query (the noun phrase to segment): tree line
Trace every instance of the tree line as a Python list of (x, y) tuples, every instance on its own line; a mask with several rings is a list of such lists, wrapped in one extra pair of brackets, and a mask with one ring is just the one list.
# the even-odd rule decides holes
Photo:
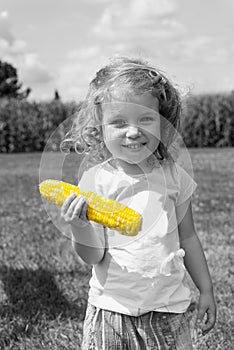
[[(54, 99), (49, 102), (29, 102), (27, 98), (31, 92), (31, 88), (23, 88), (22, 83), (18, 82), (17, 70), (9, 64), (0, 61), (0, 152), (8, 153), (15, 152), (26, 152), (43, 151), (51, 134), (55, 131), (58, 126), (70, 117), (75, 116), (76, 112), (80, 109), (82, 102), (77, 102), (63, 103), (57, 91), (55, 91)], [(181, 131), (186, 147), (234, 147), (234, 90), (228, 93), (192, 95), (188, 96), (185, 100), (182, 116)], [(59, 134), (54, 140), (53, 148), (58, 149), (58, 137), (62, 139), (66, 130), (60, 127)]]

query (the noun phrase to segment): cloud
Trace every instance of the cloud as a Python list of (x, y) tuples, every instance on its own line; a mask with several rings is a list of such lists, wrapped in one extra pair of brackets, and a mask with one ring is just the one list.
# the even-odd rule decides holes
[(17, 40), (14, 36), (12, 32), (11, 25), (9, 18), (9, 15), (7, 11), (4, 11), (0, 12), (0, 52), (1, 56), (7, 55), (12, 56), (20, 54), (22, 54), (26, 48), (26, 42), (22, 40)]
[(157, 2), (154, 1), (156, 0), (131, 0), (130, 3), (128, 10), (130, 17), (130, 19), (128, 16), (128, 20), (137, 22), (142, 21), (147, 22), (148, 20), (157, 18), (167, 16), (175, 11), (176, 7), (174, 1), (170, 0), (157, 0)]
[(5, 39), (0, 37), (0, 55), (2, 58), (9, 59), (12, 61), (13, 58), (21, 55), (24, 54), (25, 51), (27, 46), (26, 42), (22, 40), (15, 40), (10, 43)]
[(11, 26), (9, 20), (9, 15), (7, 11), (4, 11), (0, 12), (0, 35), (1, 39), (3, 39), (10, 43), (12, 43), (14, 39), (12, 34), (11, 31)]
[(173, 37), (184, 32), (184, 27), (178, 22), (170, 18), (172, 14), (176, 11), (176, 7), (175, 0), (150, 0), (130, 0), (128, 4), (125, 2), (112, 3), (108, 6), (104, 8), (102, 15), (92, 30), (99, 38), (113, 40), (130, 40), (146, 38), (146, 39), (155, 38)]
[(41, 63), (37, 54), (33, 53), (28, 53), (24, 55), (24, 59), (22, 61), (19, 65), (21, 73), (22, 80), (26, 82), (28, 84), (44, 84), (49, 82), (55, 78), (53, 76), (46, 66)]
[(79, 49), (70, 51), (67, 55), (65, 60), (59, 69), (59, 75), (57, 79), (57, 87), (62, 97), (66, 99), (73, 99), (80, 100), (84, 98), (88, 90), (88, 86), (90, 82), (95, 76), (97, 71), (105, 65), (109, 63), (109, 58), (113, 57), (113, 52), (121, 54), (126, 53), (126, 47), (122, 44), (114, 43), (108, 47), (104, 46), (99, 46), (94, 45)]
[(44, 84), (54, 79), (49, 69), (42, 63), (41, 64), (40, 58), (36, 53), (30, 52), (27, 44), (25, 41), (17, 39), (13, 33), (11, 28), (10, 17), (7, 11), (2, 11), (0, 14), (0, 52), (1, 60), (5, 61), (11, 64), (17, 68), (20, 79), (22, 80), (24, 84)]
[(97, 42), (101, 43), (106, 53), (109, 48), (112, 47), (111, 57), (115, 53), (126, 55), (142, 57), (145, 59), (150, 58), (150, 61), (155, 61), (157, 65), (162, 65), (167, 58), (167, 53), (170, 45), (187, 36), (187, 32), (185, 27), (176, 16), (178, 10), (176, 0), (130, 0), (127, 2), (121, 0), (118, 2), (112, 2), (104, 7), (101, 15), (93, 28), (93, 32), (96, 37)]
[(100, 48), (97, 46), (87, 46), (89, 47), (73, 50), (69, 52), (68, 51), (67, 57), (68, 59), (72, 60), (76, 61), (74, 60), (86, 59), (91, 57), (95, 57), (96, 55), (100, 53)]
[[(99, 6), (102, 6), (108, 4), (114, 0), (95, 0), (95, 4)], [(90, 4), (94, 5), (94, 0), (80, 0), (81, 2)]]
[(198, 36), (191, 36), (188, 38), (182, 38), (175, 43), (171, 42), (170, 48), (168, 48), (168, 55), (171, 59), (175, 59), (181, 63), (186, 62), (196, 62), (200, 64), (209, 64), (213, 63), (222, 64), (229, 61), (231, 57), (230, 50), (224, 46), (224, 43), (220, 40), (211, 36), (203, 35)]
[(171, 43), (170, 49), (169, 47), (168, 50), (168, 54), (171, 59), (175, 59), (180, 61), (187, 62), (194, 60), (194, 59), (199, 52), (199, 61), (204, 51), (207, 47), (212, 41), (212, 38), (207, 36), (198, 36), (196, 37), (189, 37), (183, 38), (175, 43)]
[[(103, 2), (103, 4), (108, 3), (111, 1), (109, 0), (95, 0), (95, 4), (96, 3), (102, 4)], [(82, 2), (86, 3), (89, 2), (87, 3), (92, 3), (93, 5), (93, 0), (79, 0)]]
[(94, 76), (96, 71), (100, 68), (99, 65), (103, 64), (103, 60), (104, 58), (102, 50), (99, 46), (87, 46), (89, 47), (70, 51), (67, 55), (65, 60), (59, 69), (59, 75), (57, 78), (57, 87), (62, 97), (66, 99), (74, 99), (79, 100), (84, 98), (87, 92), (89, 83)]

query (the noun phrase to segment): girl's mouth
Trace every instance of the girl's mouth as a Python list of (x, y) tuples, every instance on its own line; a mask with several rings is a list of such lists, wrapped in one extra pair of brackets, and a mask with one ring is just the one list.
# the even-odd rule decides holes
[(145, 143), (129, 143), (131, 144), (122, 145), (125, 147), (129, 149), (136, 150), (141, 148), (147, 144)]

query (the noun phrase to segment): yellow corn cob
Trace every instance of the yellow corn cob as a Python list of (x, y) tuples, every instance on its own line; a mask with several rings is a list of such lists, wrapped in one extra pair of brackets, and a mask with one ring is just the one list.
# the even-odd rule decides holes
[(79, 187), (68, 183), (57, 180), (46, 180), (39, 184), (40, 193), (44, 198), (54, 204), (61, 206), (66, 198), (72, 193), (79, 195), (83, 195), (86, 199), (88, 203), (87, 216), (89, 220), (94, 221), (102, 225), (116, 230), (125, 235), (133, 236), (137, 234), (141, 227), (141, 215), (132, 209), (116, 201), (107, 199), (99, 195), (92, 192), (82, 192)]

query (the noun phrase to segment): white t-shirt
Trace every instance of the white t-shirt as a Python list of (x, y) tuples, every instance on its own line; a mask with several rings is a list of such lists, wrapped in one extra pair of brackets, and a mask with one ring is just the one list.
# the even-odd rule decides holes
[(175, 208), (189, 198), (196, 188), (196, 184), (186, 171), (176, 164), (167, 163), (159, 167), (155, 167), (151, 173), (144, 176), (140, 175), (130, 176), (120, 170), (116, 170), (108, 161), (90, 169), (83, 175), (79, 185), (82, 191), (93, 191), (107, 198), (116, 200), (139, 212), (142, 216), (142, 228), (138, 235), (133, 237), (125, 236), (113, 230), (94, 224), (98, 234), (104, 231), (106, 250), (104, 258), (101, 262), (93, 266), (88, 301), (92, 304), (101, 308), (135, 316), (151, 311), (176, 312), (185, 312), (191, 301), (191, 292), (186, 281), (185, 268), (183, 262), (184, 250), (180, 249), (178, 231), (178, 226)]

